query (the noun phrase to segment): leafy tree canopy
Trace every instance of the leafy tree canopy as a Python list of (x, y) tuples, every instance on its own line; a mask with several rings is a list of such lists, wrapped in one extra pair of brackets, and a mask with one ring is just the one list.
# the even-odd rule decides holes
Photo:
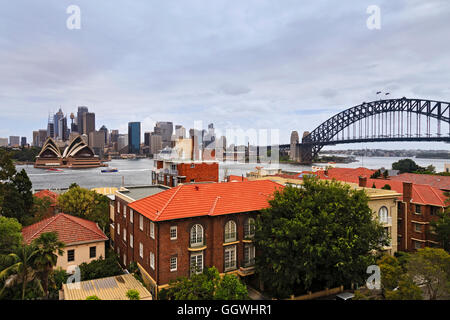
[(292, 294), (302, 293), (309, 289), (320, 290), (326, 287), (330, 288), (335, 285), (365, 282), (367, 266), (375, 263), (376, 257), (371, 253), (379, 250), (389, 242), (383, 228), (373, 217), (373, 212), (368, 206), (368, 199), (363, 190), (357, 190), (336, 181), (325, 181), (314, 178), (305, 178), (301, 188), (286, 186), (283, 191), (275, 192), (273, 199), (269, 201), (270, 205), (257, 219), (255, 237), (254, 241), (259, 253), (256, 258), (256, 268), (260, 277), (275, 296), (283, 297)]
[(21, 231), (22, 225), (14, 218), (0, 217), (0, 255), (4, 254), (8, 254), (15, 251), (21, 244), (22, 240), (23, 240)]

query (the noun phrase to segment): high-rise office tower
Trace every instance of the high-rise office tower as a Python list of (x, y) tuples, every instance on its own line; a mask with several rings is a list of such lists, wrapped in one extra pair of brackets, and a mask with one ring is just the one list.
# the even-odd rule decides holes
[(44, 129), (40, 129), (39, 132), (39, 142), (38, 146), (41, 147), (42, 147), (48, 136), (48, 130)]
[[(61, 127), (60, 129), (60, 120), (64, 118), (64, 112), (63, 114), (61, 107), (58, 112), (53, 116), (54, 130), (55, 138), (59, 137), (60, 138), (62, 139), (63, 131)], [(67, 127), (67, 122), (66, 125)]]
[(25, 137), (21, 137), (21, 144), (20, 142), (21, 147), (23, 147), (27, 145), (27, 138)]
[(84, 133), (84, 126), (83, 128), (84, 120), (84, 116), (87, 112), (88, 114), (88, 108), (84, 106), (80, 106), (78, 107), (77, 118), (77, 128), (79, 133), (82, 134)]
[(129, 122), (128, 125), (128, 143), (129, 153), (132, 154), (138, 154), (140, 153), (141, 133), (141, 123), (139, 122)]
[(53, 137), (55, 137), (54, 132), (54, 126), (53, 119), (49, 118), (49, 120), (47, 128), (47, 137), (55, 138)]
[(39, 131), (33, 131), (33, 139), (32, 146), (37, 147), (39, 146)]
[(186, 136), (186, 129), (181, 125), (176, 125), (175, 128), (175, 138), (178, 139), (184, 139)]
[(83, 121), (83, 134), (85, 134), (89, 136), (90, 133), (95, 131), (95, 113), (88, 112), (84, 114)]
[(10, 136), (9, 138), (10, 144), (9, 142), (10, 146), (19, 146), (20, 144), (20, 137), (18, 136)]
[(108, 130), (104, 124), (103, 126), (98, 130), (104, 134), (104, 143), (107, 144), (109, 143), (109, 134)]
[(171, 122), (157, 122), (154, 131), (156, 134), (161, 135), (162, 139), (163, 149), (167, 146), (171, 146), (172, 143), (171, 143), (173, 131), (173, 123)]
[(111, 130), (111, 134), (110, 137), (111, 143), (116, 143), (118, 142), (119, 134), (119, 130)]
[(144, 135), (144, 145), (146, 146), (150, 146), (150, 140), (151, 132), (145, 132)]
[(57, 126), (58, 130), (57, 137), (63, 141), (67, 141), (68, 139), (68, 134), (67, 121), (67, 117), (63, 116), (62, 118), (59, 118), (57, 123), (59, 124)]

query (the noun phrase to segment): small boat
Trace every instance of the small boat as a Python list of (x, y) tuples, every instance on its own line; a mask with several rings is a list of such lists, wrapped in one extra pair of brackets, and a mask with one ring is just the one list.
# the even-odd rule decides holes
[(109, 168), (105, 169), (102, 169), (101, 172), (104, 173), (114, 172), (118, 172), (118, 169), (116, 168)]
[(60, 169), (54, 168), (50, 168), (46, 170), (49, 171), (55, 171), (60, 172), (64, 170)]

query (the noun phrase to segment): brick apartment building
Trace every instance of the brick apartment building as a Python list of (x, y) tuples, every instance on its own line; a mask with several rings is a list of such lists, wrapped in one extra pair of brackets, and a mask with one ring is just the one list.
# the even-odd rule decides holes
[(181, 183), (212, 182), (219, 182), (219, 164), (215, 161), (185, 161), (163, 160), (155, 160), (155, 170), (152, 171), (152, 184), (159, 184), (171, 187), (174, 187)]
[(125, 202), (117, 196), (115, 200), (115, 238), (114, 245), (123, 265), (128, 266), (133, 260), (137, 263), (145, 281), (155, 296), (160, 289), (168, 286), (169, 281), (180, 277), (202, 272), (204, 267), (214, 266), (222, 273), (234, 273), (244, 277), (254, 274), (255, 246), (251, 243), (254, 232), (254, 220), (261, 209), (269, 207), (268, 200), (276, 189), (284, 187), (271, 181), (248, 181), (240, 182), (180, 185), (176, 187), (130, 203)]
[(433, 187), (429, 185), (417, 184), (410, 182), (395, 180), (360, 178), (360, 186), (381, 188), (388, 185), (394, 190), (402, 194), (397, 203), (398, 207), (398, 220), (397, 222), (398, 236), (397, 242), (399, 251), (412, 251), (426, 247), (439, 247), (440, 245), (436, 240), (430, 226), (430, 222), (437, 219), (437, 213), (443, 211), (449, 204), (446, 202), (447, 198), (444, 194), (444, 191)]

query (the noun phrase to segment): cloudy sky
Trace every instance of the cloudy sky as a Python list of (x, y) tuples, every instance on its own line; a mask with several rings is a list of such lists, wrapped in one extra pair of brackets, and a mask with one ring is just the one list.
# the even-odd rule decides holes
[[(209, 0), (165, 1), (50, 0), (32, 1), (15, 0), (2, 3), (0, 14), (0, 136), (19, 135), (31, 138), (33, 130), (46, 127), (48, 115), (61, 107), (65, 113), (76, 112), (77, 106), (84, 105), (96, 114), (97, 129), (104, 124), (110, 129), (118, 129), (125, 134), (128, 121), (142, 121), (142, 131), (151, 131), (155, 121), (171, 121), (191, 129), (196, 121), (211, 122), (223, 130), (230, 128), (279, 129), (281, 143), (288, 143), (291, 130), (310, 131), (334, 114), (362, 102), (376, 99), (375, 91), (390, 92), (392, 97), (414, 97), (450, 101), (450, 0), (351, 1), (247, 0), (243, 1)], [(367, 29), (367, 7), (376, 4), (381, 10), (381, 30)], [(81, 11), (81, 29), (69, 30), (65, 24), (70, 15), (66, 11), (70, 5), (78, 5)], [(425, 143), (416, 147), (448, 149), (448, 145)], [(388, 147), (387, 143), (367, 145), (355, 147)]]

